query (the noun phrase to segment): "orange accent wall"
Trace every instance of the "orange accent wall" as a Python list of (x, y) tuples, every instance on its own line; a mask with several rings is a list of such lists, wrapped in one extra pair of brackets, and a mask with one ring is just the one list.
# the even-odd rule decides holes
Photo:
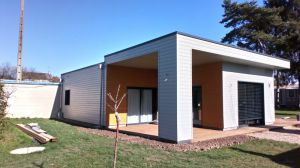
[(201, 118), (202, 126), (210, 128), (223, 129), (223, 109), (222, 104), (223, 106), (222, 91), (222, 64), (220, 63), (214, 63), (210, 64), (207, 64), (195, 66), (192, 67), (193, 77), (192, 75), (193, 86), (201, 86), (202, 88), (202, 107)]
[[(112, 65), (108, 65), (107, 68), (107, 93), (112, 93), (110, 94), (115, 95), (119, 84), (121, 85), (119, 96), (120, 94), (120, 96), (127, 92), (127, 88), (130, 87), (154, 88), (157, 88), (157, 70), (147, 69), (140, 69), (136, 68), (124, 67)], [(121, 119), (121, 124), (125, 125), (127, 122), (127, 98), (126, 96), (119, 108), (118, 112), (120, 113)], [(107, 126), (112, 126), (116, 125), (116, 123), (114, 113), (107, 105), (106, 107), (106, 116)], [(111, 102), (107, 97), (106, 99), (107, 103), (111, 103)]]

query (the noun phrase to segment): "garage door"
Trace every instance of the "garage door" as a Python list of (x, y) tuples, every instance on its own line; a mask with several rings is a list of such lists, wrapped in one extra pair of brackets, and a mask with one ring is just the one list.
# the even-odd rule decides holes
[(238, 100), (239, 120), (239, 125), (247, 125), (264, 124), (264, 93), (263, 84), (256, 83), (240, 82), (238, 84)]

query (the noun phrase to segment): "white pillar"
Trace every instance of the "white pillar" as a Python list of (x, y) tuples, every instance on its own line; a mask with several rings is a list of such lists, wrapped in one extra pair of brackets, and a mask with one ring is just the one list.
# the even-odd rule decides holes
[(159, 132), (159, 137), (163, 139), (172, 141), (178, 143), (189, 143), (192, 139), (192, 81), (192, 59), (191, 50), (185, 49), (180, 46), (177, 39), (178, 35), (176, 35), (176, 39), (174, 42), (174, 47), (165, 49), (159, 51), (158, 56), (159, 63), (158, 64), (158, 90)]

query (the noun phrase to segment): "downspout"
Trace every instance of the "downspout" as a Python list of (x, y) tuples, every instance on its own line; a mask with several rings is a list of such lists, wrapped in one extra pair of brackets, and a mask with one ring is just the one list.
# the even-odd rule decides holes
[(100, 98), (100, 102), (99, 106), (100, 104), (99, 111), (99, 128), (101, 128), (102, 124), (102, 120), (101, 122), (102, 118), (103, 110), (102, 111), (103, 107), (102, 109), (103, 103), (103, 76), (102, 78), (103, 72), (102, 74), (103, 69), (103, 65), (101, 64), (99, 64), (100, 74), (100, 96), (99, 94)]
[[(300, 111), (300, 67), (298, 67), (298, 108)], [(300, 63), (299, 64), (300, 66)]]
[(63, 119), (63, 114), (62, 107), (63, 101), (62, 103), (63, 99), (63, 83), (64, 81), (62, 77), (61, 78), (61, 82), (59, 86), (60, 88), (60, 106), (58, 114), (57, 118), (58, 116), (58, 119)]
[(105, 83), (105, 73), (106, 67), (105, 69), (105, 64), (104, 62), (100, 64), (99, 67), (101, 69), (100, 86), (101, 84), (100, 89), (100, 116), (99, 120), (100, 126), (98, 127), (105, 127), (105, 120), (106, 122), (105, 117), (106, 117), (105, 112), (105, 86), (106, 88)]

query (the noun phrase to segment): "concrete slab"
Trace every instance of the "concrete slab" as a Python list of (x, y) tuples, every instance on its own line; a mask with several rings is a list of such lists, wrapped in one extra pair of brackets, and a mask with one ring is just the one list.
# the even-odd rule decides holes
[[(276, 119), (276, 122), (272, 125), (265, 126), (251, 127), (244, 127), (234, 130), (224, 131), (220, 130), (216, 130), (204, 128), (200, 128), (194, 127), (193, 130), (193, 138), (192, 142), (197, 142), (204, 141), (232, 136), (241, 135), (245, 135), (253, 133), (268, 131), (274, 129), (280, 129), (287, 126), (291, 126), (295, 125), (300, 124), (300, 122), (295, 120), (288, 120)], [(125, 127), (120, 127), (120, 132), (132, 135), (136, 135), (144, 137), (151, 139), (159, 139), (158, 136), (158, 125), (152, 124), (140, 124), (138, 125), (129, 125)]]

